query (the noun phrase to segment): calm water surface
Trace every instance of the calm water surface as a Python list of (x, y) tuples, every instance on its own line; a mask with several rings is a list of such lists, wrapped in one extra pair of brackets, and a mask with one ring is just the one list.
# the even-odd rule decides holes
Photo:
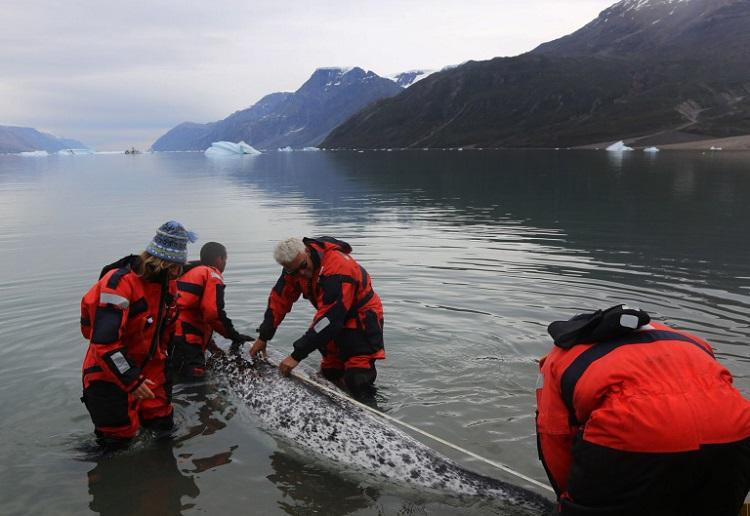
[[(226, 275), (228, 312), (242, 330), (253, 330), (262, 317), (267, 295), (279, 272), (270, 255), (276, 241), (287, 236), (328, 234), (350, 241), (385, 303), (387, 360), (379, 369), (380, 403), (390, 414), (542, 481), (546, 477), (537, 460), (533, 424), (536, 360), (550, 348), (545, 325), (580, 311), (623, 302), (643, 307), (657, 319), (697, 333), (712, 342), (744, 394), (750, 396), (750, 239), (750, 154), (662, 153), (654, 157), (586, 152), (432, 152), (278, 153), (215, 162), (193, 153), (32, 158), (0, 156), (0, 426), (0, 506), (3, 514), (88, 514), (124, 515), (211, 514), (507, 514), (490, 503), (423, 492), (335, 468), (259, 429), (250, 412), (229, 393), (206, 386), (182, 386), (175, 393), (178, 428), (173, 442), (155, 443), (143, 438), (126, 453), (104, 458), (95, 451), (90, 420), (80, 401), (80, 366), (86, 346), (78, 331), (79, 299), (96, 278), (102, 265), (145, 246), (160, 223), (175, 218), (202, 236), (190, 254), (196, 257), (202, 241), (225, 242), (231, 255)], [(271, 344), (284, 351), (306, 327), (313, 311), (299, 303)], [(509, 481), (515, 479), (437, 447), (471, 469)]]

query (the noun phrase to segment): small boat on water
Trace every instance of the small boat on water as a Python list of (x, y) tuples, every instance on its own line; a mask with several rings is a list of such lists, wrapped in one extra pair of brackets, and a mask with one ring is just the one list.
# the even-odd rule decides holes
[(124, 152), (124, 154), (129, 155), (141, 154), (142, 153), (140, 150), (136, 149), (133, 147), (130, 148), (132, 149), (126, 149)]

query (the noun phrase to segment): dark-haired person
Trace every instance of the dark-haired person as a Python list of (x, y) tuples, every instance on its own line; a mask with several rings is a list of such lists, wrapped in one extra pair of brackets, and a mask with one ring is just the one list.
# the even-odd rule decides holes
[(279, 366), (281, 373), (287, 375), (305, 358), (316, 349), (322, 354), (321, 371), (332, 382), (343, 382), (354, 398), (372, 400), (377, 373), (374, 362), (385, 358), (383, 335), (383, 311), (380, 299), (373, 289), (369, 274), (351, 255), (351, 246), (345, 242), (329, 237), (297, 239), (290, 238), (279, 243), (274, 250), (274, 258), (282, 267), (282, 273), (270, 293), (267, 309), (259, 331), (259, 337), (251, 350), (251, 357), (265, 351), (267, 341), (272, 339), (278, 327), (301, 295), (310, 301), (317, 311), (306, 333), (294, 342), (292, 354), (285, 358)]
[(179, 314), (175, 335), (173, 339), (171, 359), (174, 370), (178, 377), (187, 380), (195, 380), (203, 378), (205, 374), (205, 352), (210, 345), (213, 331), (236, 343), (250, 341), (254, 338), (238, 333), (225, 311), (225, 303), (224, 299), (225, 287), (222, 274), (226, 267), (228, 256), (225, 246), (216, 242), (208, 242), (201, 249), (199, 262), (188, 264), (182, 276), (177, 280)]
[(101, 445), (123, 446), (136, 434), (141, 426), (161, 432), (168, 432), (173, 427), (173, 412), (171, 404), (171, 386), (167, 380), (166, 367), (167, 346), (173, 333), (176, 314), (176, 292), (175, 279), (179, 277), (187, 257), (187, 243), (196, 241), (196, 236), (177, 222), (169, 221), (158, 228), (157, 233), (140, 256), (130, 255), (104, 268), (99, 280), (83, 297), (81, 305), (81, 330), (89, 345), (82, 367), (83, 383), (83, 400), (89, 412)]
[(750, 487), (750, 404), (732, 384), (731, 373), (717, 361), (710, 345), (697, 336), (651, 321), (647, 313), (619, 305), (606, 310), (578, 315), (570, 320), (553, 322), (548, 329), (556, 346), (541, 362), (541, 384), (537, 391), (538, 410), (537, 429), (540, 457), (560, 500), (562, 516), (590, 515), (623, 516), (737, 516)]

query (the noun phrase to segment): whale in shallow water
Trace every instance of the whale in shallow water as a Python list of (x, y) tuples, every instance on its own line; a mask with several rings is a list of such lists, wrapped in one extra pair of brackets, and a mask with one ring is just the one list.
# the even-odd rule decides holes
[[(227, 353), (213, 357), (210, 363), (213, 377), (243, 401), (264, 430), (324, 459), (389, 481), (438, 492), (486, 498), (512, 509), (512, 514), (552, 514), (552, 503), (540, 495), (513, 485), (469, 471), (376, 416), (354, 404), (345, 397), (332, 395), (298, 379), (281, 377), (275, 366), (266, 361), (248, 361), (236, 353)], [(336, 388), (303, 364), (294, 373), (334, 389)], [(269, 358), (275, 363), (282, 357), (269, 350)]]

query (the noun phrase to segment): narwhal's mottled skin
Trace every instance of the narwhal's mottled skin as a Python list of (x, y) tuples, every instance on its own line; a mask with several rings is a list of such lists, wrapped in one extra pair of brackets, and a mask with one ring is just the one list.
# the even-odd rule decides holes
[[(293, 378), (283, 378), (274, 366), (264, 361), (251, 362), (233, 353), (213, 358), (211, 365), (214, 377), (227, 382), (232, 392), (244, 400), (266, 431), (292, 441), (304, 449), (350, 468), (359, 469), (391, 481), (453, 494), (490, 498), (513, 509), (512, 514), (551, 514), (552, 504), (543, 497), (518, 487), (468, 471), (374, 415), (343, 398), (328, 394)], [(302, 376), (313, 377), (306, 368), (299, 367), (294, 371)], [(333, 385), (316, 376), (314, 380), (334, 389)]]

